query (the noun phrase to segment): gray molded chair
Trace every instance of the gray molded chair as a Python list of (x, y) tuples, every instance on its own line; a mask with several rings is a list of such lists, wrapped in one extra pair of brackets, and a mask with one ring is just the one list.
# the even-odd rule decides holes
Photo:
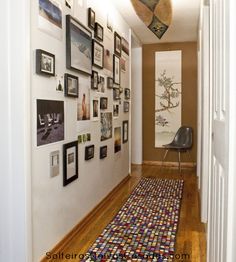
[(181, 173), (181, 152), (188, 152), (188, 154), (191, 162), (191, 159), (189, 151), (191, 149), (193, 142), (193, 131), (192, 127), (185, 126), (181, 126), (176, 133), (174, 138), (172, 142), (163, 146), (166, 150), (162, 162), (162, 167), (169, 151), (170, 150), (174, 150), (178, 152), (178, 156), (179, 170)]

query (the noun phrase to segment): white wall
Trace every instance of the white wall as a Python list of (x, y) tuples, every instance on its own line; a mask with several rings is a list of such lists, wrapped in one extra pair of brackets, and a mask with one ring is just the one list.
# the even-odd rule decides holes
[[(77, 10), (71, 10), (65, 7), (64, 1), (61, 1), (63, 12), (63, 40), (60, 41), (41, 31), (37, 28), (38, 16), (38, 1), (33, 1), (31, 10), (32, 18), (31, 24), (32, 42), (32, 46), (31, 50), (32, 56), (32, 79), (31, 83), (32, 93), (32, 110), (33, 114), (32, 123), (32, 166), (33, 218), (33, 261), (37, 261), (59, 241), (107, 195), (122, 179), (128, 175), (129, 169), (129, 143), (122, 144), (122, 151), (114, 155), (114, 142), (113, 138), (106, 141), (100, 142), (100, 122), (82, 121), (77, 123), (76, 118), (77, 103), (75, 98), (65, 98), (63, 93), (58, 93), (55, 89), (57, 81), (55, 77), (48, 78), (41, 76), (35, 74), (35, 50), (39, 48), (56, 55), (56, 73), (59, 77), (64, 75), (67, 72), (78, 76), (80, 84), (86, 83), (90, 87), (90, 77), (79, 74), (77, 72), (66, 69), (65, 56), (65, 14), (70, 13), (76, 17), (80, 22), (87, 26), (87, 7), (92, 7), (96, 13), (96, 21), (100, 23), (104, 28), (104, 46), (109, 46), (113, 54), (113, 35), (107, 31), (106, 25), (107, 13), (109, 13), (113, 19), (113, 24), (114, 30), (129, 41), (129, 28), (117, 11), (110, 5), (109, 1), (98, 1), (84, 1), (85, 5)], [(36, 99), (63, 100), (65, 104), (65, 141), (38, 147), (36, 145)], [(75, 141), (79, 133), (91, 133), (92, 141), (86, 145), (95, 144), (95, 158), (87, 162), (84, 161), (84, 154), (85, 144), (79, 144), (79, 178), (64, 188), (62, 184), (63, 179), (62, 168), (62, 145), (68, 142)], [(51, 151), (60, 150), (60, 175), (54, 178), (50, 178), (49, 163), (49, 156)], [(113, 121), (113, 127), (122, 126), (122, 121), (129, 119), (129, 114), (123, 112), (123, 101), (120, 110), (120, 118)], [(99, 160), (99, 147), (102, 145), (108, 145), (108, 157), (103, 160)], [(122, 74), (121, 87), (129, 87), (129, 69), (127, 67), (127, 74)], [(112, 90), (107, 90), (105, 95), (110, 101), (108, 111), (112, 112), (112, 105), (113, 95)], [(102, 75), (107, 76), (105, 72), (95, 69)]]
[(140, 43), (136, 37), (132, 35), (132, 61), (131, 72), (132, 94), (132, 111), (131, 134), (132, 139), (131, 154), (131, 160), (132, 164), (142, 164), (143, 159), (142, 152), (142, 48)]

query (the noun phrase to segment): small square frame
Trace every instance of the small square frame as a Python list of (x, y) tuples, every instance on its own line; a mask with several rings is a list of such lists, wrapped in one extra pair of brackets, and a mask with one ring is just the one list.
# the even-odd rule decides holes
[(36, 73), (38, 74), (50, 76), (55, 76), (55, 55), (41, 49), (36, 49)]
[[(65, 96), (74, 97), (78, 97), (79, 81), (78, 77), (77, 76), (66, 73), (64, 76), (64, 81), (65, 89), (64, 87)], [(75, 82), (75, 88), (74, 92), (70, 91), (69, 85), (69, 81), (71, 78), (73, 84), (73, 79)]]
[(94, 158), (94, 152), (95, 146), (93, 145), (89, 145), (91, 146), (86, 146), (85, 149), (85, 160), (87, 161), (93, 158)]
[(104, 30), (103, 27), (98, 23), (96, 22), (95, 24), (94, 37), (100, 41), (103, 41), (103, 37), (104, 33), (103, 34)]

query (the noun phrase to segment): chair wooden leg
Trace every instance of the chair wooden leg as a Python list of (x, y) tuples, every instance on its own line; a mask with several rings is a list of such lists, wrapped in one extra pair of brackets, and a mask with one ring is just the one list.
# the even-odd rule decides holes
[(162, 162), (161, 169), (163, 166), (163, 164), (166, 158), (169, 151), (169, 149), (166, 149), (165, 155), (164, 156)]
[(182, 152), (178, 151), (178, 155), (179, 167), (179, 171), (181, 175), (181, 153)]

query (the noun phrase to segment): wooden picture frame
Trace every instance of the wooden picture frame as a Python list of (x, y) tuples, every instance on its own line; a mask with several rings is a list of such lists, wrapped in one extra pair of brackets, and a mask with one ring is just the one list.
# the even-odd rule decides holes
[(88, 75), (91, 75), (92, 71), (92, 35), (91, 31), (70, 15), (66, 15), (66, 67), (69, 69), (75, 70)]
[(119, 85), (120, 83), (120, 58), (118, 56), (114, 55), (113, 56), (113, 80), (115, 84)]
[(64, 76), (64, 83), (65, 89), (64, 87), (65, 96), (74, 97), (78, 97), (79, 81), (78, 77), (67, 73)]
[(67, 185), (78, 178), (78, 141), (74, 141), (63, 145), (63, 186), (65, 186)]
[(121, 42), (121, 37), (116, 31), (114, 34), (114, 53), (118, 56), (120, 57), (121, 55), (121, 47), (122, 49)]
[(93, 158), (94, 158), (94, 152), (95, 146), (93, 145), (89, 145), (91, 146), (86, 146), (85, 149), (85, 161), (87, 161)]
[(98, 89), (98, 85), (99, 79), (98, 72), (93, 70), (92, 72), (91, 81), (91, 89), (97, 90)]
[(88, 27), (92, 29), (93, 31), (95, 28), (95, 20), (96, 16), (95, 12), (92, 8), (88, 8)]
[(122, 138), (123, 141), (123, 144), (128, 142), (129, 134), (129, 125), (128, 120), (124, 120), (126, 121), (123, 121), (122, 134), (123, 134), (122, 136), (123, 140)]
[(95, 40), (93, 40), (92, 43), (93, 43), (92, 46), (92, 62), (93, 66), (95, 66), (101, 69), (103, 69), (104, 63), (104, 49), (103, 45), (102, 45), (98, 42)]
[(104, 30), (102, 26), (100, 24), (96, 22), (95, 25), (94, 33), (94, 37), (100, 41), (103, 41)]
[(36, 52), (36, 73), (41, 75), (54, 76), (55, 76), (55, 55), (41, 49), (37, 49)]
[(106, 146), (101, 146), (100, 149), (100, 159), (103, 159), (107, 157), (107, 151), (108, 147)]

